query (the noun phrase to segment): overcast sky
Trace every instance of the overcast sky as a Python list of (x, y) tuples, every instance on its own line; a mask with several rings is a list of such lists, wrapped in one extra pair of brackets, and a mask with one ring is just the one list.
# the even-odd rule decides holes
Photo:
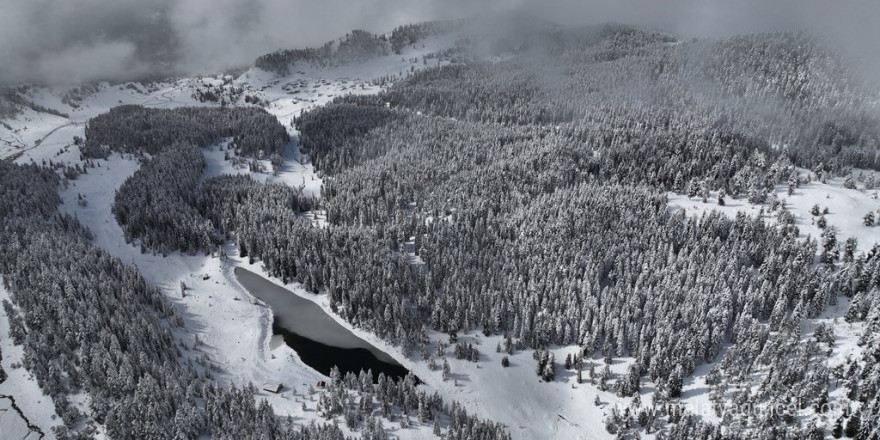
[(0, 83), (42, 82), (71, 83), (96, 79), (127, 79), (154, 73), (205, 73), (248, 64), (258, 55), (275, 49), (316, 45), (338, 37), (355, 27), (382, 33), (408, 22), (461, 17), (489, 11), (521, 8), (565, 25), (613, 22), (646, 26), (685, 36), (724, 36), (736, 33), (797, 29), (806, 29), (829, 37), (849, 58), (871, 75), (880, 71), (880, 0), (412, 0), (0, 0)]

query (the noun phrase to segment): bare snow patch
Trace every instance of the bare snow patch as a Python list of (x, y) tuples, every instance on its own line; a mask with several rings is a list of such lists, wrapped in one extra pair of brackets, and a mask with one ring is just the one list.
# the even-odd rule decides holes
[[(0, 382), (0, 433), (2, 438), (22, 438), (27, 439), (40, 437), (28, 424), (40, 429), (44, 433), (51, 433), (51, 427), (63, 424), (62, 420), (57, 416), (52, 398), (44, 394), (33, 375), (22, 366), (24, 347), (14, 345), (10, 332), (9, 320), (4, 310), (0, 308), (0, 340), (0, 353), (2, 353), (2, 368), (8, 376), (5, 381)], [(9, 293), (3, 285), (3, 281), (0, 277), (0, 301), (9, 300)], [(18, 411), (12, 408), (13, 398)], [(5, 399), (1, 396), (10, 396)]]
[[(787, 185), (777, 185), (770, 197), (776, 197), (793, 216), (801, 238), (811, 237), (818, 240), (822, 233), (818, 219), (823, 216), (828, 226), (833, 227), (840, 243), (852, 236), (858, 240), (858, 251), (864, 252), (871, 249), (875, 243), (880, 243), (880, 200), (877, 189), (866, 190), (860, 183), (855, 189), (844, 187), (845, 177), (831, 178), (825, 184), (813, 178), (809, 183), (803, 183), (789, 196)], [(744, 198), (734, 199), (727, 197), (723, 206), (717, 204), (717, 193), (712, 192), (705, 203), (699, 197), (692, 198), (671, 192), (667, 194), (669, 210), (684, 209), (687, 215), (698, 217), (708, 212), (718, 211), (732, 218), (741, 212), (753, 217), (761, 215), (771, 223), (777, 223), (776, 213), (771, 213), (769, 203), (761, 204), (751, 204)], [(869, 227), (864, 224), (864, 216), (871, 212), (879, 223)], [(814, 206), (818, 206), (820, 215), (815, 215), (811, 212)]]

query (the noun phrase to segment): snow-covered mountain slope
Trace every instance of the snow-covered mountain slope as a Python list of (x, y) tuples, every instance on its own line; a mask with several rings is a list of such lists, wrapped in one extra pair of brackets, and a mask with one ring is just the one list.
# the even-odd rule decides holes
[[(51, 397), (44, 394), (35, 379), (26, 369), (22, 367), (23, 347), (14, 344), (8, 320), (2, 319), (0, 323), (0, 354), (2, 358), (0, 365), (0, 370), (4, 371), (7, 377), (0, 382), (0, 430), (6, 438), (35, 439), (48, 432), (48, 428), (60, 423)], [(0, 279), (0, 302), (7, 301), (9, 296)], [(0, 380), (4, 375), (0, 374)]]
[[(450, 47), (454, 44), (449, 35), (441, 35), (420, 40), (418, 45), (403, 48), (401, 53), (375, 57), (362, 62), (338, 63), (333, 65), (321, 66), (306, 63), (294, 66), (286, 77), (252, 67), (237, 77), (228, 74), (178, 79), (164, 82), (111, 84), (104, 82), (72, 89), (59, 87), (27, 87), (19, 94), (37, 108), (50, 109), (51, 113), (23, 107), (18, 115), (0, 124), (0, 158), (19, 161), (50, 160), (57, 157), (66, 162), (77, 160), (75, 156), (63, 156), (64, 147), (71, 144), (74, 136), (82, 136), (83, 125), (91, 118), (119, 105), (132, 104), (155, 108), (172, 108), (185, 106), (261, 105), (288, 126), (292, 117), (299, 115), (303, 111), (328, 102), (339, 95), (376, 93), (380, 88), (377, 81), (406, 76), (414, 71), (444, 63), (435, 59), (429, 65), (423, 57)], [(251, 104), (253, 98), (259, 99), (258, 104)]]
[[(252, 68), (238, 76), (220, 75), (146, 84), (101, 84), (73, 91), (54, 88), (31, 88), (21, 92), (36, 108), (51, 109), (53, 113), (26, 108), (0, 126), (0, 158), (21, 163), (50, 161), (71, 166), (83, 165), (74, 137), (83, 137), (87, 120), (123, 103), (159, 108), (186, 106), (258, 105), (275, 115), (293, 137), (286, 149), (283, 165), (276, 174), (256, 173), (226, 161), (220, 144), (203, 150), (207, 163), (205, 178), (226, 173), (251, 175), (259, 181), (282, 183), (319, 197), (323, 181), (302, 153), (290, 119), (345, 94), (373, 94), (383, 89), (374, 79), (400, 77), (434, 64), (423, 57), (455, 44), (449, 36), (434, 36), (405, 47), (400, 54), (382, 55), (355, 63), (294, 66), (285, 76)], [(227, 257), (143, 252), (127, 240), (111, 211), (116, 189), (140, 167), (134, 158), (115, 154), (61, 188), (62, 212), (72, 214), (93, 233), (95, 244), (124, 262), (134, 265), (149, 283), (158, 286), (183, 317), (186, 330), (175, 333), (175, 341), (185, 348), (186, 359), (197, 360), (205, 353), (212, 363), (207, 367), (222, 384), (236, 384), (276, 382), (287, 386), (281, 394), (261, 392), (259, 397), (268, 399), (278, 415), (291, 417), (297, 424), (321, 419), (315, 410), (318, 392), (310, 388), (325, 377), (302, 363), (296, 353), (271, 335), (272, 313), (235, 281), (234, 268), (242, 266), (269, 278), (259, 262), (250, 264), (230, 242), (222, 248)], [(509, 356), (510, 367), (500, 366), (505, 353), (495, 352), (503, 338), (474, 332), (460, 334), (458, 340), (472, 344), (480, 350), (480, 363), (448, 357), (452, 374), (447, 381), (416, 354), (407, 357), (396, 347), (334, 315), (327, 296), (310, 294), (297, 283), (286, 284), (292, 293), (316, 302), (341, 324), (396, 358), (446, 399), (457, 401), (479, 416), (502, 422), (516, 438), (609, 438), (603, 420), (614, 410), (624, 412), (633, 402), (591, 382), (579, 383), (572, 370), (560, 371), (555, 381), (546, 383), (536, 376), (530, 350), (520, 350)], [(802, 185), (790, 197), (782, 186), (776, 189), (804, 236), (820, 237), (821, 232), (810, 210), (816, 204), (829, 209), (826, 220), (842, 238), (858, 236), (858, 250), (867, 251), (880, 237), (880, 229), (862, 225), (865, 212), (876, 212), (880, 205), (871, 190), (843, 188), (842, 178), (825, 184), (813, 182)], [(56, 424), (50, 399), (43, 395), (22, 369), (10, 368), (21, 356), (0, 327), (3, 366), (11, 377), (0, 389), (34, 403), (20, 406), (25, 417), (44, 431)], [(833, 351), (828, 365), (841, 365), (845, 359), (860, 352), (855, 343), (861, 328), (841, 322), (848, 305), (842, 302), (815, 319), (803, 320), (803, 341), (809, 340), (818, 323), (832, 326), (840, 343)], [(716, 208), (734, 217), (739, 212), (757, 216), (762, 207), (729, 198), (724, 207), (670, 194), (670, 206), (694, 216)], [(694, 408), (710, 408), (706, 378), (712, 365), (700, 365), (682, 388), (682, 402)], [(430, 432), (428, 424), (406, 429), (396, 422), (385, 426), (401, 438), (423, 438)], [(610, 359), (609, 373), (621, 378), (636, 360), (630, 356)], [(637, 398), (649, 406), (657, 385), (647, 381)], [(558, 361), (579, 350), (577, 345), (550, 348)], [(0, 427), (21, 430), (21, 419), (0, 418)], [(429, 332), (432, 347), (449, 338), (445, 333)], [(603, 368), (602, 359), (587, 359), (586, 370)], [(694, 411), (708, 421), (718, 422), (718, 418), (710, 411)], [(322, 212), (310, 213), (319, 225), (327, 221)], [(74, 404), (86, 411), (85, 402), (74, 400)]]
[[(307, 195), (320, 196), (321, 181), (306, 157), (299, 151), (297, 133), (291, 124), (291, 118), (344, 94), (375, 94), (382, 88), (375, 79), (401, 78), (412, 72), (429, 66), (421, 58), (453, 44), (447, 36), (426, 39), (395, 54), (356, 63), (342, 63), (330, 66), (298, 65), (285, 77), (253, 68), (234, 78), (229, 75), (181, 79), (155, 83), (98, 84), (73, 90), (53, 87), (31, 87), (21, 93), (38, 108), (52, 109), (50, 113), (23, 107), (17, 116), (0, 124), (0, 158), (21, 163), (35, 162), (85, 166), (74, 139), (83, 138), (86, 121), (119, 105), (132, 104), (156, 108), (172, 108), (186, 106), (259, 105), (278, 118), (293, 138), (285, 150), (284, 163), (276, 173), (253, 173), (226, 160), (220, 145), (203, 150), (208, 163), (204, 178), (225, 174), (249, 174), (259, 181), (283, 183), (301, 189)], [(186, 331), (177, 332), (174, 339), (185, 348), (185, 358), (195, 361), (204, 352), (210, 360), (209, 368), (222, 384), (243, 384), (283, 383), (286, 389), (280, 394), (261, 392), (258, 397), (268, 399), (279, 416), (290, 417), (298, 423), (325, 422), (314, 410), (319, 396), (313, 385), (327, 378), (301, 362), (293, 350), (271, 334), (272, 310), (249, 295), (234, 277), (234, 268), (241, 266), (267, 277), (259, 263), (251, 264), (238, 256), (234, 244), (225, 245), (226, 260), (216, 256), (142, 253), (139, 247), (127, 242), (111, 210), (117, 188), (140, 167), (136, 159), (115, 154), (61, 188), (62, 204), (58, 210), (75, 216), (93, 235), (94, 244), (128, 264), (133, 264), (148, 282), (159, 287), (184, 318)], [(0, 419), (0, 431), (27, 434), (27, 421), (51, 436), (51, 427), (62, 423), (55, 415), (51, 397), (44, 395), (22, 367), (10, 368), (20, 362), (21, 352), (6, 335), (2, 337), (3, 364), (10, 377), (0, 387), (0, 393), (17, 397), (24, 418), (8, 415)], [(430, 434), (431, 425), (416, 425), (402, 430), (399, 423), (385, 426), (399, 438), (422, 438)], [(382, 346), (406, 365), (412, 364), (393, 347), (382, 342)], [(72, 405), (87, 413), (87, 401), (72, 399)], [(220, 97), (215, 101), (198, 98), (209, 91)], [(296, 285), (288, 286), (294, 293), (308, 295)], [(319, 225), (324, 219), (320, 212), (311, 214)], [(185, 296), (181, 296), (181, 284), (186, 286)], [(263, 168), (271, 169), (267, 159)]]
[[(740, 211), (752, 216), (762, 215), (769, 223), (778, 224), (779, 213), (784, 209), (793, 215), (793, 225), (797, 227), (801, 238), (806, 239), (820, 240), (824, 229), (819, 227), (820, 218), (824, 218), (826, 225), (832, 227), (841, 242), (851, 237), (857, 240), (857, 250), (862, 253), (869, 251), (876, 244), (880, 243), (880, 229), (875, 225), (865, 225), (865, 216), (870, 213), (875, 218), (880, 217), (880, 201), (877, 188), (866, 188), (864, 181), (875, 178), (876, 172), (868, 170), (856, 170), (852, 173), (859, 177), (853, 179), (854, 187), (848, 189), (845, 185), (846, 177), (829, 178), (824, 183), (808, 170), (802, 169), (798, 172), (805, 178), (810, 177), (809, 182), (801, 184), (789, 195), (787, 185), (777, 185), (770, 197), (780, 202), (780, 210), (771, 210), (770, 204), (752, 204), (745, 198), (733, 199), (726, 197), (724, 205), (718, 205), (718, 192), (711, 192), (705, 203), (700, 197), (690, 198), (683, 194), (668, 193), (671, 210), (683, 209), (691, 216), (698, 216), (711, 211), (721, 212), (733, 218)], [(818, 206), (818, 215), (812, 212)]]
[[(110, 210), (116, 189), (140, 167), (135, 159), (115, 155), (71, 181), (61, 192), (63, 203), (59, 210), (76, 216), (93, 234), (95, 244), (125, 262), (135, 265), (147, 281), (158, 286), (185, 317), (187, 333), (175, 334), (181, 344), (195, 348), (188, 356), (195, 359), (201, 351), (209, 355), (222, 382), (238, 384), (275, 382), (285, 384), (287, 390), (280, 394), (261, 393), (260, 398), (267, 398), (280, 416), (292, 416), (297, 422), (321, 421), (313, 409), (318, 396), (308, 390), (324, 377), (301, 362), (294, 351), (271, 336), (272, 311), (252, 298), (234, 278), (234, 267), (244, 267), (268, 277), (258, 263), (248, 264), (231, 244), (223, 248), (229, 259), (223, 260), (213, 256), (172, 254), (164, 256), (141, 252), (139, 247), (128, 243)], [(404, 49), (401, 54), (375, 58), (363, 63), (327, 67), (297, 66), (286, 77), (252, 68), (236, 78), (225, 76), (183, 79), (157, 84), (99, 84), (72, 106), (63, 97), (65, 89), (33, 88), (26, 96), (41, 106), (69, 114), (68, 118), (27, 109), (0, 130), (0, 137), (11, 140), (0, 147), (3, 158), (21, 163), (48, 161), (70, 165), (81, 163), (78, 148), (73, 145), (74, 137), (83, 137), (87, 120), (118, 105), (133, 104), (161, 108), (220, 104), (200, 101), (194, 94), (209, 89), (236, 96), (242, 105), (246, 97), (254, 97), (290, 131), (292, 138), (278, 174), (254, 173), (225, 160), (219, 146), (203, 150), (207, 160), (206, 177), (224, 174), (250, 174), (259, 181), (278, 182), (301, 188), (307, 194), (320, 195), (321, 181), (299, 150), (297, 133), (290, 123), (292, 118), (341, 95), (377, 93), (382, 88), (371, 80), (382, 77), (400, 77), (429, 66), (421, 58), (450, 44), (449, 38), (434, 38)], [(431, 371), (424, 362), (402, 356), (399, 349), (337, 318), (338, 322), (392, 355), (445, 397), (462, 403), (481, 417), (488, 417), (508, 425), (518, 438), (602, 436), (602, 408), (593, 404), (598, 393), (583, 386), (561, 405), (556, 402), (559, 391), (572, 388), (568, 381), (546, 386), (537, 381), (527, 361), (531, 354), (522, 351), (511, 357), (511, 366), (498, 375), (500, 356), (490, 352), (498, 341), (478, 335), (463, 335), (463, 339), (473, 339), (491, 359), (488, 368), (474, 368), (477, 364), (451, 359), (454, 380), (444, 381), (439, 370)], [(402, 430), (398, 424), (385, 426), (400, 438), (423, 438), (430, 425)], [(330, 312), (326, 298), (312, 296), (293, 283), (287, 288), (317, 302)], [(620, 400), (611, 393), (599, 393), (604, 406)], [(533, 399), (518, 399), (524, 386)], [(181, 282), (187, 286), (185, 297), (180, 294)], [(42, 400), (51, 404), (51, 399), (43, 395)], [(567, 349), (559, 349), (561, 359)]]

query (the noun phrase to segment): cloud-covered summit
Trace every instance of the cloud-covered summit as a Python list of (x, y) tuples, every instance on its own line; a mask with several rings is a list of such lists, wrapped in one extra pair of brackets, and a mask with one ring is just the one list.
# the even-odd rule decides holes
[(171, 74), (215, 72), (230, 67), (247, 65), (260, 54), (280, 48), (315, 46), (357, 28), (381, 33), (410, 22), (461, 17), (502, 10), (521, 9), (565, 25), (613, 22), (650, 27), (685, 36), (725, 36), (729, 34), (780, 30), (805, 29), (824, 35), (868, 72), (880, 72), (880, 50), (875, 43), (880, 37), (880, 2), (869, 0), (844, 0), (837, 2), (814, 0), (739, 1), (709, 0), (488, 0), (477, 2), (462, 0), (63, 0), (5, 0), (0, 7), (0, 83), (72, 83), (100, 79), (129, 79)]

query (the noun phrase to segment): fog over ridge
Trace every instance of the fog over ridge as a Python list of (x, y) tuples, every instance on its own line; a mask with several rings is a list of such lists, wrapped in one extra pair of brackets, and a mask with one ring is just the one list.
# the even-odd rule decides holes
[(653, 0), (488, 0), (476, 2), (461, 0), (90, 0), (6, 0), (0, 3), (0, 83), (73, 83), (100, 79), (121, 80), (172, 74), (208, 73), (250, 64), (258, 55), (280, 48), (315, 46), (357, 28), (375, 32), (388, 32), (396, 26), (412, 22), (463, 17), (506, 10), (521, 10), (564, 25), (573, 25), (615, 22), (663, 30), (680, 36), (723, 37), (734, 34), (804, 29), (828, 38), (855, 65), (873, 79), (880, 79), (880, 25), (880, 2), (869, 0), (822, 1), (818, 0), (737, 0)]

